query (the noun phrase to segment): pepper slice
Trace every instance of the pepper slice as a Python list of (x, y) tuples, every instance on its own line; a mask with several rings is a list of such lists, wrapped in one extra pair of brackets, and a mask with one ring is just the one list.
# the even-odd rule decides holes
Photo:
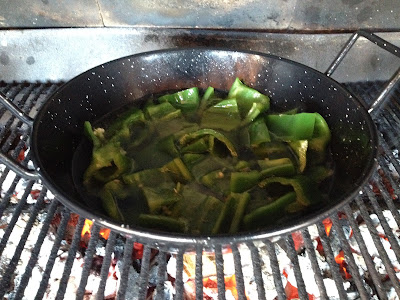
[(272, 183), (278, 183), (284, 185), (288, 185), (292, 186), (296, 194), (296, 199), (301, 205), (306, 206), (317, 203), (321, 200), (321, 196), (316, 183), (306, 176), (302, 175), (298, 175), (292, 178), (282, 177), (270, 177), (260, 182), (259, 185), (260, 187), (265, 188)]
[(314, 128), (316, 116), (314, 113), (300, 113), (292, 115), (280, 114), (272, 115), (267, 115), (265, 119), (268, 129), (278, 138), (284, 141), (289, 142), (300, 140), (308, 140), (312, 138), (314, 133)]
[(258, 118), (248, 126), (249, 136), (250, 140), (250, 144), (253, 148), (263, 143), (270, 142), (271, 140), (269, 132), (267, 126), (264, 121), (263, 118)]
[(201, 122), (201, 126), (206, 128), (221, 129), (226, 131), (230, 131), (236, 128), (241, 124), (241, 120), (236, 99), (226, 99), (228, 100), (223, 100), (205, 110), (202, 116)]
[(230, 188), (232, 193), (241, 193), (246, 191), (250, 189), (257, 184), (260, 178), (260, 172), (256, 171), (252, 170), (254, 171), (244, 172), (232, 172), (231, 175)]
[(295, 192), (290, 192), (277, 199), (271, 203), (261, 207), (244, 216), (243, 221), (244, 227), (249, 230), (251, 229), (255, 229), (273, 224), (275, 222), (285, 214), (285, 208), (290, 204), (295, 202), (297, 197)]
[(188, 220), (181, 218), (176, 218), (165, 216), (160, 215), (144, 214), (140, 214), (138, 220), (138, 224), (143, 227), (167, 231), (177, 232), (184, 233), (188, 232), (189, 229)]
[(269, 109), (270, 105), (270, 101), (269, 97), (252, 88), (249, 87), (241, 82), (239, 78), (236, 78), (229, 91), (227, 99), (235, 98), (237, 102), (239, 108), (240, 114), (243, 120), (243, 124), (247, 124), (251, 122), (256, 119), (259, 114)]
[(181, 109), (183, 113), (189, 113), (197, 110), (200, 101), (199, 96), (199, 90), (197, 87), (195, 87), (187, 89), (171, 94), (167, 94), (162, 96), (158, 98), (159, 103), (168, 102), (171, 104), (177, 109)]
[(216, 234), (219, 233), (234, 233), (238, 231), (242, 222), (243, 216), (248, 203), (250, 201), (250, 197), (249, 193), (242, 193), (238, 194), (234, 193), (231, 193), (226, 202), (223, 209), (220, 214), (217, 220), (213, 229), (212, 228), (212, 233)]
[(197, 131), (188, 133), (182, 136), (179, 140), (180, 145), (184, 145), (194, 140), (202, 137), (208, 135), (210, 135), (214, 137), (224, 144), (230, 152), (232, 156), (236, 156), (238, 155), (236, 150), (232, 142), (223, 134), (213, 129), (205, 128), (206, 129), (201, 129)]
[(263, 160), (258, 160), (258, 163), (261, 169), (260, 174), (260, 178), (264, 178), (272, 176), (292, 176), (296, 174), (296, 171), (293, 163), (289, 158), (269, 159), (267, 158)]
[(111, 143), (111, 142), (107, 144), (100, 147), (94, 147), (92, 153), (92, 160), (90, 164), (86, 170), (83, 177), (85, 184), (89, 184), (92, 178), (94, 178), (99, 181), (105, 183), (112, 180), (117, 178), (121, 175), (132, 170), (134, 167), (134, 161), (130, 158), (125, 155), (125, 151), (121, 148), (119, 143)]
[(326, 157), (326, 152), (327, 146), (331, 139), (331, 133), (328, 125), (326, 121), (319, 113), (315, 113), (315, 125), (314, 132), (312, 137), (309, 141), (309, 147), (312, 151), (313, 159), (313, 163), (320, 163), (324, 161)]

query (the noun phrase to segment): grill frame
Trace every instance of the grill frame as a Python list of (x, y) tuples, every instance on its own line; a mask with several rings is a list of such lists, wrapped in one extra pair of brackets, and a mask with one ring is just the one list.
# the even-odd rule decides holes
[[(46, 292), (48, 276), (54, 267), (55, 254), (64, 234), (71, 212), (54, 199), (47, 203), (45, 187), (37, 200), (32, 206), (30, 220), (25, 228), (9, 267), (2, 274), (7, 274), (0, 280), (0, 295), (7, 295), (17, 300), (24, 295), (28, 284), (32, 279), (31, 270), (37, 266), (38, 256), (44, 246), (40, 241), (48, 235), (50, 223), (55, 214), (61, 210), (62, 217), (52, 249), (46, 264), (45, 277), (41, 279), (36, 298), (41, 299)], [(394, 251), (397, 261), (400, 261), (400, 249), (397, 237), (383, 215), (384, 206), (388, 207), (399, 227), (400, 217), (396, 204), (382, 181), (382, 176), (375, 172), (370, 182), (376, 185), (381, 194), (380, 199), (368, 184), (364, 187), (361, 194), (342, 208), (345, 214), (359, 246), (377, 295), (382, 299), (388, 298), (387, 292), (383, 286), (370, 255), (356, 219), (349, 218), (359, 211), (364, 220), (386, 269), (390, 281), (396, 293), (400, 295), (400, 285), (393, 264), (383, 245), (371, 215), (371, 211), (375, 213)], [(279, 299), (285, 299), (285, 285), (282, 278), (282, 264), (278, 257), (283, 248), (293, 265), (300, 299), (308, 299), (306, 280), (302, 271), (292, 235), (282, 236), (281, 241), (262, 240), (262, 244), (250, 242), (238, 245), (230, 243), (225, 245), (232, 249), (239, 299), (245, 299), (246, 291), (243, 275), (241, 246), (249, 248), (258, 295), (260, 299), (267, 299), (262, 271), (263, 257), (259, 254), (266, 249), (276, 293)], [(385, 84), (378, 83), (363, 93), (363, 98), (368, 98), (369, 102), (379, 94), (378, 89), (383, 87), (386, 97), (392, 100), (381, 110), (374, 113), (374, 119), (380, 128), (392, 128), (392, 130), (382, 130), (380, 140), (381, 152), (377, 159), (378, 166), (387, 177), (399, 196), (398, 178), (392, 176), (388, 161), (400, 175), (400, 165), (392, 150), (395, 142), (395, 134), (400, 128), (398, 102), (400, 92), (396, 89), (393, 94), (385, 92)], [(2, 84), (0, 88), (24, 110), (29, 111), (51, 90), (57, 88), (57, 85), (36, 84)], [(196, 299), (202, 299), (203, 283), (201, 275), (204, 267), (201, 260), (203, 251), (210, 251), (216, 256), (216, 273), (219, 299), (226, 299), (224, 277), (224, 255), (221, 245), (213, 245), (210, 250), (202, 245), (196, 245)], [(343, 243), (343, 251), (356, 287), (359, 297), (367, 299), (370, 295), (369, 286), (360, 275), (359, 270), (341, 222), (336, 212), (330, 216), (335, 231)], [(37, 245), (34, 249), (18, 286), (10, 292), (8, 288), (21, 257), (25, 243), (37, 217), (41, 213), (47, 215), (40, 232)], [(322, 222), (317, 222), (316, 229), (321, 240), (337, 291), (338, 298), (348, 298), (349, 294), (343, 285), (344, 281), (336, 261), (331, 236), (327, 234)], [(84, 219), (80, 217), (68, 252), (67, 261), (55, 299), (64, 299), (75, 256), (81, 239), (80, 235), (83, 225)], [(87, 248), (76, 298), (83, 298), (99, 238), (100, 227), (95, 223), (90, 241)], [(328, 298), (329, 291), (324, 283), (323, 275), (318, 263), (309, 227), (301, 231), (305, 246), (305, 252), (309, 255), (319, 292), (322, 298)], [(11, 156), (15, 159), (28, 138), (28, 129), (20, 122), (11, 117), (2, 130), (10, 127), (12, 132), (2, 146), (2, 152), (10, 152), (10, 142), (22, 131), (22, 137), (11, 152)], [(133, 295), (139, 299), (145, 299), (150, 275), (152, 246), (145, 245), (137, 288)], [(100, 281), (96, 298), (101, 299), (106, 286), (108, 269), (118, 236), (113, 232), (107, 243), (102, 267), (99, 275)], [(187, 253), (187, 248), (179, 246), (176, 252), (176, 277), (175, 281), (176, 299), (184, 299), (184, 257)], [(157, 299), (164, 299), (168, 296), (164, 293), (165, 275), (167, 267), (166, 258), (170, 253), (160, 250), (157, 257), (159, 266), (156, 281)], [(124, 241), (124, 253), (122, 261), (121, 278), (128, 279), (132, 262), (132, 248), (135, 238), (129, 238)], [(21, 179), (17, 176), (5, 193), (0, 204), (0, 214), (3, 215), (10, 206), (12, 195)], [(19, 218), (18, 213), (22, 212), (35, 181), (27, 181), (26, 192), (15, 207), (13, 218)], [(3, 235), (0, 243), (1, 255), (7, 246), (7, 242), (16, 224), (16, 220), (6, 227), (8, 233)], [(117, 299), (132, 296), (128, 280), (122, 280)], [(0, 179), (2, 186), (9, 170), (5, 168)], [(348, 88), (359, 95), (358, 86), (349, 84)], [(8, 112), (2, 107), (0, 111), (2, 116)], [(26, 164), (29, 160), (29, 154), (22, 163)]]

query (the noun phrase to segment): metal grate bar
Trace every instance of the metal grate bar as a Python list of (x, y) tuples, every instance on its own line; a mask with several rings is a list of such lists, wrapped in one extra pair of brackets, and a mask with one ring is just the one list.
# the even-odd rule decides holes
[[(121, 278), (127, 279), (129, 276), (130, 267), (132, 262), (132, 253), (134, 241), (132, 238), (127, 238), (124, 247), (124, 252), (123, 254), (122, 263)], [(125, 299), (126, 292), (128, 284), (128, 280), (125, 280), (121, 281), (117, 296), (117, 299)]]
[(202, 260), (203, 248), (201, 245), (197, 245), (196, 248), (196, 257), (195, 276), (196, 296), (196, 300), (200, 300), (203, 299), (203, 265)]
[[(54, 243), (47, 262), (45, 270), (43, 272), (43, 276), (37, 293), (35, 297), (36, 300), (44, 299), (43, 298), (46, 291), (50, 276), (62, 241), (64, 237), (66, 228), (70, 217), (71, 212), (68, 208), (64, 208), (62, 212), (61, 223), (60, 221), (59, 227), (57, 231)], [(25, 286), (21, 283), (16, 295), (16, 298), (19, 299), (18, 296), (22, 298), (23, 294), (25, 290)]]
[(279, 265), (275, 250), (275, 247), (273, 243), (268, 240), (264, 242), (266, 243), (267, 251), (269, 255), (271, 268), (272, 270), (274, 283), (275, 285), (279, 300), (283, 300), (286, 299), (285, 295), (285, 291), (283, 285), (281, 275), (282, 274)]
[(386, 299), (387, 295), (382, 289), (381, 281), (377, 272), (375, 268), (375, 265), (369, 253), (366, 245), (362, 236), (359, 228), (355, 221), (352, 217), (352, 211), (348, 203), (343, 209), (348, 217), (348, 221), (352, 229), (353, 233), (358, 245), (359, 245), (360, 251), (362, 255), (370, 275), (374, 284), (374, 287), (381, 300), (382, 299)]
[(239, 300), (246, 300), (245, 286), (244, 283), (242, 268), (241, 261), (241, 257), (240, 253), (236, 244), (231, 244), (232, 251), (234, 260), (235, 271), (236, 277), (236, 287), (238, 292), (238, 296)]
[(76, 252), (81, 239), (81, 232), (83, 228), (85, 219), (81, 217), (80, 217), (76, 226), (73, 238), (70, 247), (68, 251), (68, 256), (65, 265), (62, 277), (60, 281), (59, 288), (57, 292), (56, 299), (57, 300), (59, 300), (64, 299), (64, 295), (66, 291), (67, 286), (73, 263), (75, 258)]
[(176, 272), (175, 286), (176, 292), (175, 299), (178, 300), (182, 300), (183, 298), (183, 290), (184, 292), (183, 283), (183, 256), (185, 251), (183, 249), (179, 249), (178, 253), (176, 255)]
[[(2, 216), (5, 210), (9, 204), (10, 199), (13, 194), (18, 183), (21, 179), (21, 177), (17, 175), (16, 175), (12, 183), (6, 192), (0, 204), (0, 217)], [(8, 175), (9, 175), (10, 171), (8, 167), (4, 173), (5, 176), (0, 179), (5, 180)], [(11, 174), (10, 174), (11, 176), (13, 175)]]
[(391, 281), (397, 293), (400, 294), (400, 285), (394, 271), (391, 267), (391, 262), (380, 240), (378, 232), (373, 224), (369, 214), (364, 204), (360, 198), (356, 197), (355, 201), (356, 201), (362, 217), (366, 224), (369, 231), (374, 242), (375, 247), (376, 247), (380, 257), (384, 263), (386, 270)]
[(144, 248), (142, 262), (140, 273), (140, 279), (139, 286), (138, 299), (146, 299), (147, 290), (149, 274), (150, 259), (151, 249), (149, 246), (144, 246)]
[(49, 209), (38, 237), (35, 245), (31, 252), (31, 256), (27, 265), (23, 276), (17, 289), (17, 292), (14, 298), (18, 299), (21, 297), (23, 292), (31, 277), (32, 271), (38, 259), (39, 253), (50, 226), (50, 223), (58, 206), (58, 202), (56, 200), (51, 202)]
[(305, 246), (309, 259), (310, 259), (312, 268), (315, 275), (315, 279), (319, 289), (321, 298), (324, 299), (328, 298), (325, 286), (323, 280), (321, 272), (319, 268), (317, 258), (316, 256), (314, 247), (308, 230), (304, 229), (302, 232), (303, 239), (305, 244)]
[(87, 283), (88, 278), (90, 274), (90, 269), (92, 264), (92, 260), (94, 255), (99, 236), (100, 228), (97, 224), (94, 224), (91, 230), (91, 238), (89, 242), (88, 247), (86, 251), (83, 269), (81, 274), (82, 274), (80, 283), (76, 294), (77, 294), (76, 298), (79, 299), (83, 299), (85, 294), (85, 290)]
[(13, 229), (19, 218), (23, 209), (24, 208), (31, 190), (34, 183), (34, 181), (30, 181), (27, 185), (26, 189), (24, 193), (16, 207), (11, 219), (8, 224), (6, 229), (0, 242), (0, 255), (2, 254), (6, 246)]
[(294, 273), (297, 285), (298, 292), (300, 299), (308, 299), (308, 295), (307, 293), (305, 284), (301, 274), (301, 271), (299, 261), (295, 247), (293, 239), (291, 235), (287, 235), (285, 239), (285, 244), (287, 249), (287, 253), (289, 258), (293, 265)]
[(321, 223), (316, 223), (319, 235), (324, 251), (325, 255), (330, 267), (332, 274), (333, 279), (335, 282), (338, 292), (339, 298), (342, 299), (347, 299), (347, 295), (344, 289), (343, 284), (343, 280), (340, 274), (338, 265), (337, 264), (334, 258), (334, 256), (332, 248), (326, 233), (325, 229)]
[(215, 260), (217, 277), (218, 295), (218, 299), (220, 300), (224, 300), (226, 299), (225, 290), (224, 271), (224, 267), (223, 265), (224, 261), (222, 253), (221, 245), (217, 245), (215, 248)]
[(167, 253), (160, 251), (157, 256), (158, 267), (157, 278), (157, 284), (156, 288), (157, 296), (156, 300), (161, 300), (165, 299), (165, 286), (164, 288), (166, 273), (166, 265)]
[(104, 298), (104, 294), (106, 286), (109, 270), (111, 263), (111, 257), (115, 246), (117, 234), (116, 233), (112, 231), (109, 236), (107, 242), (105, 253), (102, 264), (100, 275), (101, 281), (100, 279), (99, 287), (97, 293), (96, 299), (100, 300)]
[(341, 246), (345, 256), (347, 262), (350, 268), (350, 273), (356, 285), (362, 299), (368, 299), (369, 296), (365, 288), (365, 282), (361, 279), (358, 268), (355, 261), (353, 256), (349, 245), (348, 240), (345, 236), (344, 232), (339, 223), (339, 219), (337, 214), (333, 214), (330, 218), (332, 221), (335, 232), (339, 237), (340, 242), (341, 240)]
[(33, 226), (37, 216), (42, 208), (44, 203), (44, 199), (46, 192), (46, 188), (44, 188), (38, 198), (38, 199), (31, 212), (30, 217), (18, 244), (16, 248), (15, 253), (9, 264), (9, 265), (4, 273), (0, 282), (0, 298), (4, 296), (9, 286), (13, 275), (16, 268), (21, 255), (30, 232)]
[(261, 267), (260, 255), (257, 248), (254, 244), (253, 242), (248, 242), (247, 245), (250, 250), (254, 277), (255, 278), (256, 286), (258, 297), (259, 300), (265, 300), (265, 289), (263, 284), (263, 280), (262, 276)]

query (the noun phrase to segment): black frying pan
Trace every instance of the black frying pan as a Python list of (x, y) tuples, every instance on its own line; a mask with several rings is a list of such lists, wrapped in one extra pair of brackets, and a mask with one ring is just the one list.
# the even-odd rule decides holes
[[(136, 237), (139, 241), (171, 247), (181, 244), (196, 243), (210, 244), (233, 242), (239, 242), (275, 236), (301, 228), (327, 216), (355, 196), (373, 171), (377, 147), (377, 133), (368, 111), (358, 99), (337, 82), (323, 74), (303, 65), (278, 57), (252, 52), (242, 52), (213, 49), (185, 49), (181, 50), (168, 50), (145, 53), (122, 58), (94, 68), (76, 77), (64, 85), (51, 96), (40, 110), (32, 124), (31, 147), (37, 172), (19, 172), (23, 177), (40, 178), (53, 194), (65, 205), (82, 216), (94, 220), (103, 226), (107, 226), (124, 234)], [(240, 78), (248, 85), (270, 96), (272, 109), (287, 110), (297, 107), (304, 111), (318, 112), (327, 120), (332, 132), (331, 147), (336, 168), (335, 177), (328, 202), (316, 211), (308, 212), (285, 223), (266, 228), (262, 231), (212, 237), (171, 234), (134, 227), (129, 228), (108, 218), (105, 214), (86, 203), (74, 183), (74, 176), (80, 176), (72, 173), (72, 163), (76, 149), (82, 139), (83, 122), (87, 120), (94, 122), (108, 113), (149, 94), (175, 89), (182, 89), (194, 86), (204, 88), (210, 86), (227, 91), (236, 77)], [(78, 153), (75, 157), (74, 165), (88, 164), (87, 155)], [(17, 115), (29, 123), (29, 116)]]

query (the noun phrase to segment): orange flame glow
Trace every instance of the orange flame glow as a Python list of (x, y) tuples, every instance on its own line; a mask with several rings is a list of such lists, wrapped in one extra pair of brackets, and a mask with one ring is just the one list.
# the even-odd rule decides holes
[(332, 222), (330, 218), (327, 218), (322, 221), (322, 222), (324, 225), (327, 236), (329, 236), (330, 233), (332, 228)]
[(339, 252), (339, 253), (335, 258), (336, 263), (339, 265), (341, 271), (344, 275), (346, 279), (350, 279), (352, 276), (347, 271), (347, 263), (346, 263), (343, 250)]
[[(81, 233), (81, 237), (89, 236), (90, 238), (91, 234), (91, 230), (93, 225), (93, 221), (86, 219), (83, 227)], [(110, 229), (105, 228), (101, 228), (99, 233), (103, 238), (107, 240), (109, 237), (110, 233)]]
[[(229, 290), (235, 300), (239, 298), (238, 296), (238, 292), (236, 286), (236, 277), (234, 273), (233, 275), (224, 277), (225, 285), (226, 290)], [(204, 278), (203, 281), (203, 285), (205, 289), (217, 290), (218, 286), (217, 284), (217, 280), (216, 276), (209, 276), (211, 277)], [(247, 295), (246, 298), (248, 299)]]

